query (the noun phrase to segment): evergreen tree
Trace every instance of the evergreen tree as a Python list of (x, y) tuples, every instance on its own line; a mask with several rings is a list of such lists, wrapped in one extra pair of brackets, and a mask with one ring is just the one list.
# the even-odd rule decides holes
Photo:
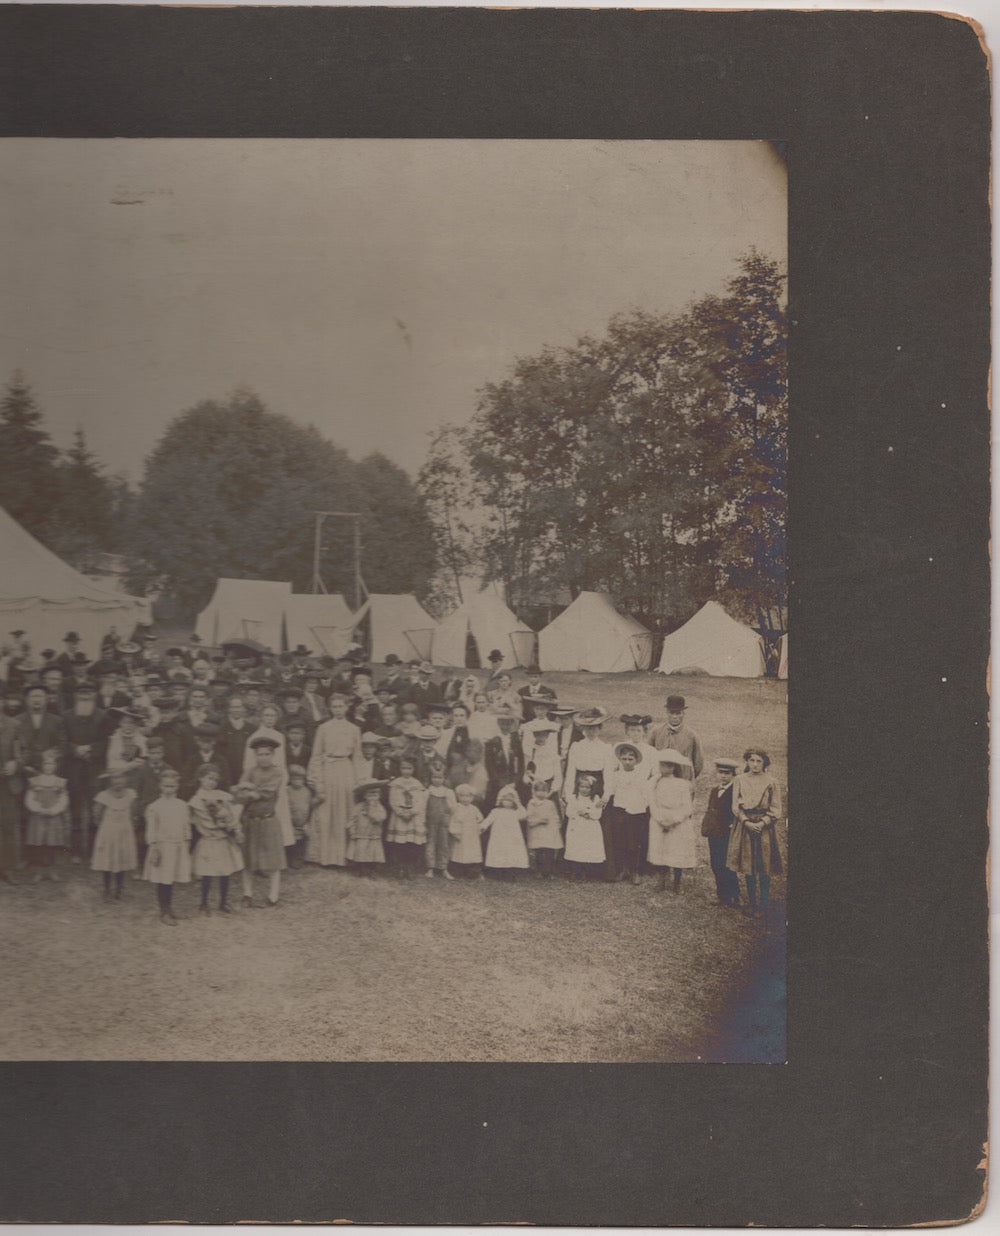
[(22, 373), (15, 370), (0, 400), (0, 504), (32, 534), (42, 539), (46, 537), (59, 496), (58, 452), (43, 424), (42, 414)]

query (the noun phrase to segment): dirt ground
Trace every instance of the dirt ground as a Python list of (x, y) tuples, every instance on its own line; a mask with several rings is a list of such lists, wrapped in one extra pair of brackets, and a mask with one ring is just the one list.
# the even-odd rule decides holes
[[(175, 929), (158, 922), (152, 885), (128, 878), (123, 902), (102, 902), (100, 877), (83, 866), (62, 865), (60, 884), (0, 886), (0, 918), (5, 944), (1, 964), (0, 1057), (7, 1059), (281, 1060), (610, 1062), (784, 1059), (784, 933), (717, 906), (706, 843), (700, 842), (699, 865), (678, 895), (656, 892), (652, 876), (638, 886), (522, 879), (517, 882), (367, 879), (312, 867), (284, 874), (280, 906), (200, 917), (195, 886), (176, 886), (173, 907), (182, 920)], [(688, 697), (690, 726), (702, 737), (707, 756), (738, 755), (750, 741), (768, 748), (778, 781), (787, 786), (786, 683), (637, 674), (623, 675), (547, 674), (562, 700), (582, 707), (598, 702), (610, 712), (646, 711), (661, 719), (666, 693), (678, 690)], [(773, 881), (775, 921), (784, 921), (784, 878)], [(696, 806), (699, 820), (710, 777), (702, 774)], [(607, 726), (607, 738), (620, 737), (618, 722)]]

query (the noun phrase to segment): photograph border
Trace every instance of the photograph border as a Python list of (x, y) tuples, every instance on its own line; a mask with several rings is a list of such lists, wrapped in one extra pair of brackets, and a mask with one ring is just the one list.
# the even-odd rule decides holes
[(782, 1065), (144, 1064), (2, 1063), (3, 1217), (6, 1221), (508, 1223), (639, 1226), (889, 1226), (964, 1221), (982, 1204), (987, 1072), (987, 667), (989, 643), (989, 85), (986, 56), (972, 23), (950, 15), (894, 12), (751, 12), (416, 9), (246, 9), (0, 6), (3, 136), (81, 137), (748, 138), (787, 142), (789, 172), (790, 626), (795, 633), (790, 703), (789, 1063)]

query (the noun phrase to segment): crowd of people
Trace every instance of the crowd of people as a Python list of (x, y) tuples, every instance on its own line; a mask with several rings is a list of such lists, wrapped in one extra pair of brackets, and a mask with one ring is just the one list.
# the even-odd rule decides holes
[[(669, 694), (662, 723), (639, 713), (620, 716), (626, 738), (613, 744), (602, 736), (608, 713), (563, 704), (535, 665), (519, 687), (495, 652), (489, 672), (439, 680), (430, 662), (389, 656), (378, 682), (357, 651), (343, 658), (315, 657), (304, 646), (276, 655), (235, 641), (216, 650), (196, 640), (160, 652), (151, 633), (140, 630), (125, 641), (110, 631), (94, 663), (82, 652), (76, 632), (67, 632), (63, 649), (34, 654), (25, 632), (13, 632), (0, 652), (0, 880), (57, 881), (63, 862), (86, 863), (102, 874), (101, 895), (120, 900), (126, 874), (138, 872), (155, 887), (160, 921), (174, 926), (173, 885), (200, 881), (202, 913), (231, 913), (229, 881), (239, 874), (244, 908), (279, 904), (282, 872), (312, 863), (371, 877), (513, 880), (523, 876), (637, 883), (652, 872), (658, 891), (682, 892), (684, 873), (698, 865), (694, 788), (706, 765), (702, 744), (687, 720), (685, 697)], [(740, 758), (718, 758), (703, 820), (719, 904), (767, 919), (771, 876), (783, 870), (776, 829), (783, 807), (766, 751), (749, 745)], [(256, 896), (255, 878), (264, 877), (263, 896)]]

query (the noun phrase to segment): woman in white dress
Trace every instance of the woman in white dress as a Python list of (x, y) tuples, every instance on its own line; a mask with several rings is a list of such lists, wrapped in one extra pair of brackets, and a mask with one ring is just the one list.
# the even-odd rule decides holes
[(308, 783), (325, 798), (316, 808), (311, 818), (306, 857), (307, 861), (325, 866), (345, 867), (347, 858), (347, 827), (355, 807), (353, 793), (357, 780), (357, 762), (360, 756), (361, 729), (346, 719), (347, 701), (343, 695), (333, 694), (327, 702), (332, 716), (317, 729), (307, 773)]
[(669, 748), (658, 752), (659, 776), (650, 782), (649, 797), (649, 827), (648, 862), (661, 871), (657, 891), (665, 891), (668, 869), (673, 871), (673, 892), (679, 893), (683, 869), (695, 869), (697, 864), (695, 831), (693, 816), (693, 782), (687, 779), (686, 773), (694, 768), (691, 761), (678, 751)]
[(573, 879), (578, 880), (585, 874), (592, 878), (599, 874), (606, 858), (601, 819), (605, 803), (596, 793), (596, 777), (587, 772), (581, 772), (577, 777), (577, 791), (566, 796), (567, 822), (564, 855), (566, 861), (573, 864)]
[(468, 720), (467, 727), (470, 738), (484, 744), (488, 739), (499, 736), (496, 714), (490, 710), (489, 699), (485, 692), (479, 692), (474, 696), (473, 708)]

